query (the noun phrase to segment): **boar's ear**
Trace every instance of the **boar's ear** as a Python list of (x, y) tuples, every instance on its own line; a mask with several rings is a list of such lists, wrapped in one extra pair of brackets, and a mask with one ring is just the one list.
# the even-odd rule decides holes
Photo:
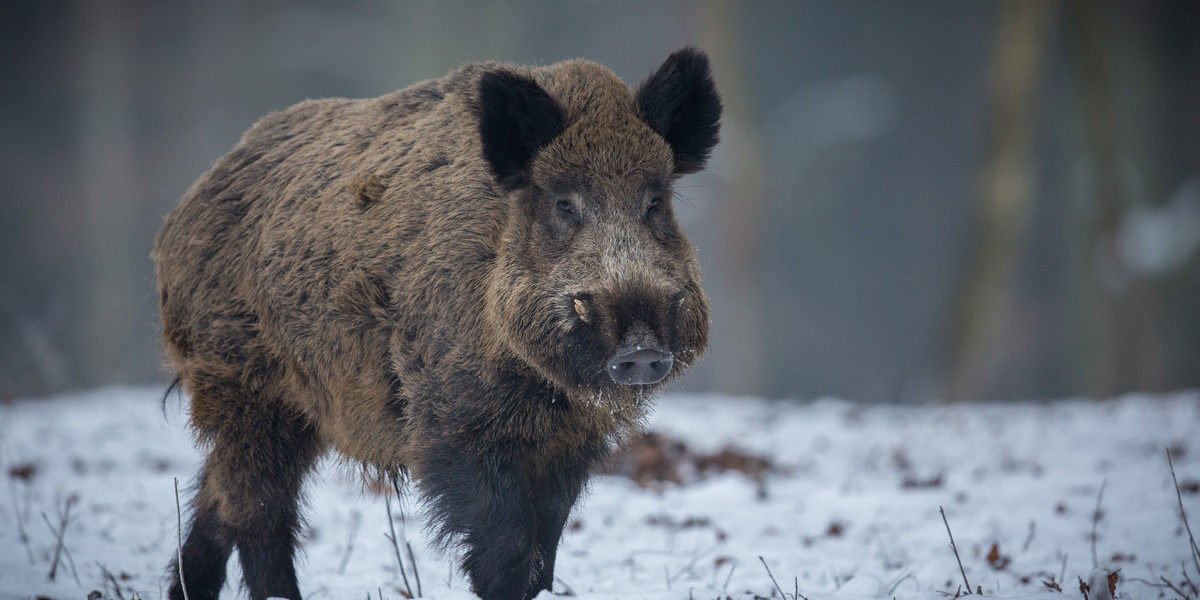
[(528, 168), (536, 152), (562, 131), (564, 118), (563, 111), (555, 100), (531, 78), (506, 71), (499, 70), (486, 73), (481, 78), (479, 90), (479, 106), (480, 132), (484, 156), (498, 182), (511, 191), (527, 182)]
[(710, 72), (709, 62), (705, 53), (693, 47), (687, 47), (673, 53), (658, 70), (639, 83), (635, 92), (637, 104), (644, 119), (654, 131), (661, 135), (673, 149), (676, 175), (692, 173), (702, 169), (718, 139), (721, 101)]

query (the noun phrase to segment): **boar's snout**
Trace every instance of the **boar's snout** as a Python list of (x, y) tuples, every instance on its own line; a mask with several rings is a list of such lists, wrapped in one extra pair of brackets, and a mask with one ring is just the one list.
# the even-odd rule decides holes
[(651, 385), (662, 381), (672, 369), (674, 359), (672, 353), (663, 347), (657, 335), (644, 322), (635, 322), (628, 329), (619, 346), (608, 361), (606, 371), (613, 381), (622, 385)]
[(626, 385), (646, 385), (658, 383), (669, 373), (673, 365), (673, 359), (672, 355), (657, 348), (644, 346), (639, 344), (631, 348), (623, 348), (616, 353), (608, 363), (608, 373), (615, 383)]

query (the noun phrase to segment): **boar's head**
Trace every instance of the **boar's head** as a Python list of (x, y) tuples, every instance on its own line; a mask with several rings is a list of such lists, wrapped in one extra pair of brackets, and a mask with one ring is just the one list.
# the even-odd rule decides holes
[(489, 283), (486, 318), (496, 335), (499, 354), (514, 356), (563, 390), (644, 392), (655, 389), (696, 360), (707, 344), (709, 312), (695, 251), (675, 218), (673, 184), (679, 176), (701, 170), (717, 140), (721, 107), (705, 54), (691, 48), (676, 52), (632, 91), (607, 69), (578, 60), (524, 73), (501, 68), (483, 75), (479, 89), (480, 133), (484, 158), (510, 203), (503, 239)]

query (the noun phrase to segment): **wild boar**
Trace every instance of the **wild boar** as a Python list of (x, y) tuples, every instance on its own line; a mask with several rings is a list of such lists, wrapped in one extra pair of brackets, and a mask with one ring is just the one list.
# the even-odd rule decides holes
[(709, 313), (696, 254), (674, 216), (672, 183), (703, 168), (718, 138), (721, 104), (705, 53), (685, 47), (632, 89), (605, 67), (579, 59), (536, 68), (497, 63), (475, 64), (375, 99), (307, 101), (262, 119), (188, 191), (158, 234), (153, 252), (167, 358), (190, 398), (190, 422), (206, 454), (182, 557), (183, 582), (172, 566), (172, 600), (217, 598), (232, 549), (237, 548), (250, 598), (300, 598), (293, 564), (302, 481), (329, 448), (375, 472), (410, 483), (426, 504), (437, 540), (461, 553), (462, 569), (483, 600), (524, 600), (552, 587), (556, 551), (566, 520), (592, 469), (641, 426), (657, 390), (695, 361), (707, 346)]

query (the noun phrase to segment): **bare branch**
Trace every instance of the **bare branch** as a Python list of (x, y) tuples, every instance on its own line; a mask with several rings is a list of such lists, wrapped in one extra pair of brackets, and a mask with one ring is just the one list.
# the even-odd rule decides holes
[(182, 526), (181, 509), (178, 490), (178, 477), (174, 478), (174, 488), (177, 511), (177, 564), (180, 581), (180, 587), (184, 596), (184, 600), (189, 600), (187, 589), (183, 574), (182, 541)]
[(943, 507), (939, 506), (939, 512), (940, 512), (947, 530), (948, 535), (950, 539), (951, 546), (957, 561), (967, 590), (966, 594), (971, 594), (971, 587), (968, 580), (953, 538)]
[[(405, 543), (410, 563), (414, 571), (414, 577), (417, 587), (417, 597), (423, 597), (423, 596), (419, 574), (411, 543), (406, 541)], [(404, 526), (402, 521), (402, 531)]]
[(1200, 574), (1200, 550), (1190, 528), (1190, 525), (1182, 502), (1182, 498), (1179, 486), (1173, 466), (1169, 448), (1166, 451), (1170, 470), (1177, 495), (1182, 520), (1189, 537), (1190, 548), (1193, 561), (1198, 574)]
[(71, 495), (66, 500), (62, 508), (58, 509), (59, 525), (57, 531), (46, 514), (42, 511), (41, 515), (56, 539), (56, 546), (48, 579), (53, 582), (56, 578), (57, 569), (63, 556), (68, 559), (73, 577), (77, 584), (81, 585), (70, 552), (65, 547), (64, 539), (66, 529), (69, 523), (70, 515), (70, 509), (77, 500), (77, 496)]
[[(764, 558), (760, 554), (759, 558), (761, 563), (762, 563), (775, 587), (779, 592), (782, 600), (787, 600), (787, 596), (786, 594), (779, 585), (769, 568)], [(797, 589), (792, 600), (808, 600), (805, 596), (799, 595), (798, 588), (798, 581), (797, 583)]]
[(1097, 554), (1098, 524), (1103, 515), (1101, 508), (1102, 500), (1107, 482), (1107, 477), (1102, 483), (1098, 495), (1096, 506), (1092, 516), (1091, 549), (1093, 569), (1099, 568)]
[(105, 565), (97, 561), (95, 564), (100, 570), (106, 584), (111, 584), (118, 600), (125, 600), (120, 588), (120, 586), (115, 576), (107, 569)]
[(399, 547), (393, 521), (392, 512), (390, 506), (390, 497), (386, 495), (384, 497), (388, 523), (391, 534), (385, 534), (385, 537), (391, 542), (403, 581), (408, 598), (413, 598), (412, 589), (408, 580), (406, 571)]
[(346, 549), (339, 565), (338, 572), (339, 576), (343, 574), (353, 551), (356, 537), (361, 521), (361, 514), (357, 511), (352, 511), (350, 521), (350, 529)]
[(568, 596), (577, 596), (576, 592), (564, 581), (560, 577), (556, 576), (554, 578), (562, 587), (564, 591), (559, 595)]
[(18, 536), (25, 547), (27, 552), (29, 562), (31, 566), (36, 562), (30, 544), (30, 539), (24, 525), (29, 516), (29, 504), (27, 503), (25, 512), (21, 510), (18, 499), (15, 484), (10, 482), (10, 489), (14, 511), (14, 514), (18, 529)]

